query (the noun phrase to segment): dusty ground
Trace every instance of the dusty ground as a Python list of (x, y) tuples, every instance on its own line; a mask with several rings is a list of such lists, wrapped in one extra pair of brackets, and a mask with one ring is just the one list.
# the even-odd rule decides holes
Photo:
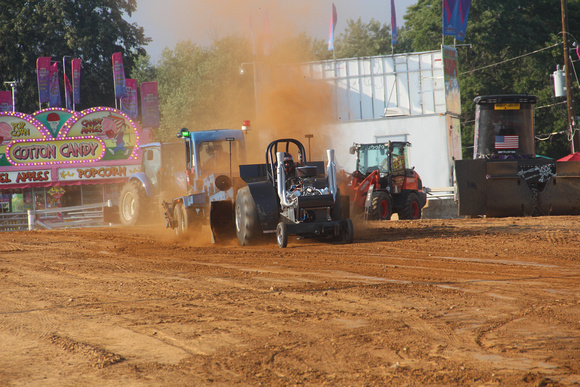
[(250, 247), (210, 245), (208, 234), (199, 239), (177, 240), (168, 230), (107, 228), (73, 230), (0, 233), (0, 385), (100, 385), (383, 385), (509, 385), (552, 386), (580, 384), (580, 217), (542, 217), (530, 218), (433, 220), (376, 222), (356, 226), (355, 244), (347, 245), (315, 240), (289, 241), (288, 249), (280, 249), (274, 244)]

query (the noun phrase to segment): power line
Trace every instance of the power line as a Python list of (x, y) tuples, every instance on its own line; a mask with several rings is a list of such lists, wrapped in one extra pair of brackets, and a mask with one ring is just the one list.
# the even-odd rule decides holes
[(526, 54), (520, 55), (520, 56), (509, 59), (482, 67), (472, 70), (464, 72), (457, 74), (460, 75), (469, 74), (477, 71), (496, 66), (505, 63), (519, 59), (528, 56), (535, 54), (542, 51), (550, 49), (556, 47), (562, 43), (555, 43), (557, 44), (540, 49), (531, 52)]

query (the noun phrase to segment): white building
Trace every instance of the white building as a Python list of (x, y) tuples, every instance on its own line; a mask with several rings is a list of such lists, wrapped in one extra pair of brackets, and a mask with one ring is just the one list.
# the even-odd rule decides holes
[[(453, 159), (461, 159), (460, 110), (459, 88), (457, 81), (457, 51), (452, 47), (443, 46), (442, 50), (414, 53), (312, 62), (303, 65), (307, 77), (326, 80), (333, 86), (336, 98), (336, 123), (332, 128), (333, 135), (330, 146), (336, 149), (347, 149), (354, 143), (370, 143), (402, 140), (411, 142), (411, 164), (415, 167), (427, 188), (453, 187)], [(352, 172), (355, 167), (355, 157), (345, 152), (336, 152), (338, 166)]]

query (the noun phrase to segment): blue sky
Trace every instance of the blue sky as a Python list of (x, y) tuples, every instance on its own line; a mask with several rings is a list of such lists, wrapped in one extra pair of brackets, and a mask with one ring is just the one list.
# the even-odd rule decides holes
[[(277, 37), (287, 36), (304, 31), (314, 38), (327, 40), (329, 27), (332, 2), (337, 8), (337, 16), (336, 36), (345, 30), (347, 19), (356, 20), (360, 17), (363, 22), (369, 22), (373, 18), (384, 24), (390, 24), (391, 17), (390, 0), (138, 0), (138, 9), (129, 20), (144, 27), (146, 35), (154, 41), (146, 47), (154, 64), (159, 60), (162, 49), (166, 47), (173, 49), (178, 41), (189, 40), (200, 45), (208, 45), (214, 38), (233, 33), (249, 33), (250, 15), (254, 26), (263, 24), (267, 13), (271, 41), (275, 41)], [(417, 0), (395, 0), (398, 27), (403, 25), (403, 18), (408, 6), (417, 3)]]

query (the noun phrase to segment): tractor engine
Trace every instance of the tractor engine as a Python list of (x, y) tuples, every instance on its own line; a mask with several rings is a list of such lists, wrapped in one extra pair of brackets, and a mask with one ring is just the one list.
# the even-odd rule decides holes
[[(310, 222), (322, 217), (326, 220), (331, 220), (330, 209), (334, 204), (336, 189), (332, 190), (332, 183), (333, 179), (329, 176), (328, 180), (317, 178), (317, 167), (313, 166), (295, 166), (295, 176), (287, 177), (283, 160), (284, 155), (281, 151), (277, 156), (278, 158), (277, 171), (277, 189), (284, 215), (290, 220), (296, 222)], [(329, 171), (334, 172), (334, 161), (329, 162)], [(319, 211), (323, 209), (322, 213)]]

